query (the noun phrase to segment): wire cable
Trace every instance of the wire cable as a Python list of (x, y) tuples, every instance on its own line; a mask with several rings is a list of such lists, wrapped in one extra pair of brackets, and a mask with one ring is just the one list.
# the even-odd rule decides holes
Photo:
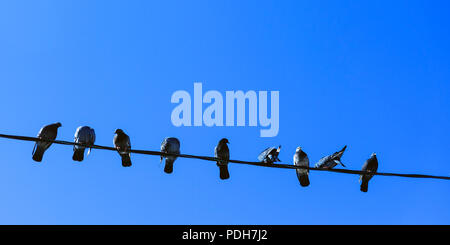
[[(291, 169), (308, 169), (314, 171), (323, 171), (339, 173), (350, 174), (354, 174), (358, 175), (367, 174), (385, 176), (391, 176), (413, 178), (426, 178), (433, 179), (450, 180), (450, 176), (442, 176), (419, 174), (388, 173), (378, 172), (369, 172), (357, 170), (341, 169), (329, 169), (310, 167), (300, 166), (285, 164), (269, 164), (261, 162), (255, 162), (236, 160), (229, 160), (230, 163), (244, 164), (249, 165), (257, 166), (274, 168)], [(0, 138), (4, 138), (25, 141), (30, 141), (35, 142), (40, 141), (51, 142), (56, 144), (67, 145), (76, 145), (83, 146), (87, 148), (99, 149), (103, 150), (118, 151), (113, 147), (104, 146), (96, 145), (88, 145), (79, 143), (57, 140), (50, 140), (33, 137), (13, 135), (0, 134)], [(163, 153), (159, 151), (139, 150), (130, 149), (130, 153), (140, 154), (160, 156), (174, 156), (184, 158), (200, 159), (202, 160), (218, 162), (220, 159), (214, 157), (183, 154), (179, 154)]]

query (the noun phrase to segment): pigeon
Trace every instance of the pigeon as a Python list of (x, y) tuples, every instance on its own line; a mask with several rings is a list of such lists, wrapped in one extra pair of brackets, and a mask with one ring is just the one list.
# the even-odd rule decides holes
[[(37, 136), (37, 138), (41, 139), (50, 140), (55, 140), (57, 136), (57, 134), (58, 128), (62, 126), (62, 124), (58, 122), (56, 123), (47, 125), (43, 127), (42, 127)], [(33, 149), (32, 155), (32, 159), (37, 162), (41, 162), (43, 157), (44, 152), (51, 146), (52, 142), (42, 141), (37, 141)]]
[(224, 180), (229, 178), (230, 177), (228, 169), (228, 161), (230, 157), (228, 145), (226, 145), (230, 142), (225, 138), (222, 138), (219, 142), (217, 146), (215, 148), (215, 157), (221, 159), (221, 161), (217, 161), (217, 166), (219, 167), (220, 173), (220, 179)]
[[(362, 171), (366, 171), (375, 173), (377, 171), (378, 167), (378, 161), (376, 155), (376, 153), (372, 153), (370, 158), (365, 162), (362, 168)], [(360, 180), (361, 184), (360, 189), (362, 192), (367, 192), (368, 190), (368, 184), (369, 180), (373, 177), (373, 174), (362, 174), (364, 175), (360, 175)]]
[(343, 166), (344, 167), (346, 167), (341, 161), (340, 159), (342, 156), (347, 146), (345, 146), (338, 152), (336, 152), (331, 155), (321, 158), (315, 165), (316, 168), (332, 169), (333, 168), (337, 165), (339, 164)]
[[(74, 142), (92, 146), (94, 144), (96, 137), (94, 129), (93, 129), (88, 126), (81, 126), (77, 128), (77, 129), (74, 136)], [(73, 160), (82, 162), (84, 158), (84, 154), (86, 146), (74, 145), (73, 150)], [(87, 155), (89, 155), (91, 151), (91, 148), (89, 148)]]
[[(293, 158), (294, 164), (294, 165), (299, 166), (309, 167), (309, 159), (306, 153), (302, 151), (301, 147), (297, 147), (296, 151)], [(308, 174), (309, 176), (309, 169), (296, 169), (297, 177), (302, 187), (306, 187), (310, 185)]]
[(272, 147), (270, 147), (266, 148), (263, 152), (262, 151), (258, 157), (258, 159), (260, 162), (267, 163), (282, 162), (281, 161), (278, 157), (279, 153), (281, 149), (281, 144), (278, 148)]
[(122, 129), (116, 129), (115, 134), (113, 142), (115, 147), (119, 153), (122, 159), (122, 166), (125, 167), (130, 167), (132, 164), (130, 157), (130, 152), (131, 146), (129, 137), (127, 134), (126, 135)]
[[(180, 141), (176, 138), (172, 137), (169, 137), (164, 139), (164, 140), (161, 144), (161, 153), (165, 153), (180, 154)], [(175, 156), (166, 156), (164, 172), (168, 173), (169, 174), (173, 172), (173, 165), (174, 161), (178, 158)], [(164, 156), (161, 155), (160, 159), (161, 163), (164, 157)]]

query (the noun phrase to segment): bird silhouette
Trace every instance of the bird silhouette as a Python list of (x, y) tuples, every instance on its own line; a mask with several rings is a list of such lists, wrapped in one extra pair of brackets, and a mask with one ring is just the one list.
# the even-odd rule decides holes
[[(309, 167), (309, 159), (306, 153), (302, 151), (302, 147), (297, 147), (296, 151), (293, 158), (294, 164), (294, 165), (298, 166)], [(309, 169), (296, 169), (296, 174), (301, 186), (306, 187), (310, 185), (309, 176)]]
[[(378, 167), (378, 161), (376, 155), (376, 153), (372, 153), (370, 158), (367, 160), (365, 162), (362, 168), (362, 171), (372, 172), (374, 173), (377, 171)], [(368, 190), (368, 186), (369, 180), (375, 175), (371, 174), (364, 174), (360, 175), (360, 180), (361, 184), (360, 189), (362, 192), (367, 192)]]
[[(165, 138), (161, 144), (161, 153), (181, 154), (180, 153), (180, 142), (177, 138), (171, 137), (167, 137), (169, 138)], [(164, 172), (168, 173), (169, 174), (173, 172), (173, 165), (174, 161), (178, 158), (175, 156), (166, 156)], [(164, 157), (164, 156), (161, 155), (160, 159), (161, 163)]]
[(271, 163), (278, 162), (282, 161), (278, 158), (278, 156), (281, 150), (281, 145), (277, 147), (279, 148), (273, 147), (269, 147), (267, 148), (259, 154), (258, 159), (260, 161), (264, 163)]
[(340, 160), (347, 146), (344, 146), (341, 150), (330, 155), (324, 157), (319, 160), (315, 165), (316, 168), (320, 168), (331, 169), (338, 165), (339, 164), (343, 166), (344, 167), (346, 167)]
[(217, 166), (219, 167), (220, 173), (220, 178), (223, 180), (228, 179), (230, 176), (228, 169), (228, 161), (230, 157), (229, 149), (227, 144), (229, 143), (228, 139), (224, 138), (220, 140), (218, 144), (215, 148), (215, 157), (221, 159), (220, 161), (217, 161)]
[(125, 167), (130, 167), (132, 164), (130, 157), (130, 153), (131, 145), (129, 136), (127, 134), (126, 135), (122, 129), (118, 129), (115, 131), (115, 135), (113, 141), (114, 145), (121, 157), (122, 161), (122, 166)]
[[(37, 138), (41, 139), (50, 140), (55, 140), (57, 136), (58, 128), (62, 126), (63, 125), (59, 122), (51, 124), (42, 127), (37, 136)], [(37, 141), (35, 144), (32, 154), (32, 159), (37, 162), (41, 162), (44, 154), (47, 149), (52, 145), (52, 142), (42, 141)]]
[[(74, 136), (74, 141), (75, 143), (79, 143), (87, 145), (94, 145), (96, 138), (96, 137), (94, 129), (93, 129), (88, 126), (81, 126), (77, 128), (77, 129)], [(76, 145), (74, 145), (73, 150), (73, 155), (72, 159), (75, 161), (83, 161), (84, 157), (84, 153), (86, 148), (86, 146)], [(91, 148), (89, 148), (87, 155), (89, 155), (91, 150)]]

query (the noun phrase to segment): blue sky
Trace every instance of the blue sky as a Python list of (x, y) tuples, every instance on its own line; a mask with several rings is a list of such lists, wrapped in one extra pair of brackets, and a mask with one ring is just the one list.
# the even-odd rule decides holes
[[(443, 1), (160, 1), (1, 1), (0, 6), (0, 99), (0, 133), (35, 136), (42, 125), (58, 121), (63, 122), (57, 139), (71, 140), (78, 125), (89, 125), (97, 131), (97, 144), (111, 146), (115, 128), (122, 128), (130, 136), (133, 148), (156, 150), (165, 136), (175, 136), (181, 140), (181, 151), (186, 154), (213, 155), (214, 147), (220, 138), (227, 137), (230, 142), (231, 158), (252, 161), (267, 146), (282, 144), (280, 159), (289, 164), (297, 146), (302, 146), (312, 163), (348, 144), (342, 160), (350, 169), (359, 169), (372, 152), (378, 152), (379, 171), (449, 175), (450, 62), (449, 2)], [(370, 183), (368, 193), (359, 192), (358, 176), (311, 171), (309, 188), (301, 188), (294, 171), (230, 164), (230, 180), (220, 181), (215, 163), (191, 159), (177, 159), (172, 175), (165, 174), (157, 156), (132, 155), (133, 167), (123, 168), (117, 153), (95, 150), (81, 163), (72, 162), (72, 147), (53, 145), (46, 153), (41, 164), (31, 160), (32, 143), (0, 139), (0, 224), (450, 224), (450, 181), (375, 176)], [(276, 138), (260, 138), (258, 127), (173, 127), (169, 116), (176, 105), (170, 103), (170, 96), (177, 90), (193, 91), (193, 82), (202, 82), (204, 90), (280, 91), (280, 131)]]

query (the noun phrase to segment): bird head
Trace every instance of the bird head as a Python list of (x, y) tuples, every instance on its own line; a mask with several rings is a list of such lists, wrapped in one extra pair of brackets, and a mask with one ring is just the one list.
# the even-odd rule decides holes
[(376, 153), (375, 152), (371, 154), (371, 157), (376, 157)]
[(296, 148), (296, 152), (302, 151), (302, 148), (300, 146)]
[(224, 138), (223, 138), (218, 142), (221, 144), (228, 144), (229, 143), (228, 139)]
[(60, 127), (63, 125), (59, 122), (57, 122), (56, 124), (55, 122), (55, 126), (59, 128)]
[(115, 134), (119, 134), (123, 133), (123, 130), (121, 129), (116, 129), (115, 132)]

